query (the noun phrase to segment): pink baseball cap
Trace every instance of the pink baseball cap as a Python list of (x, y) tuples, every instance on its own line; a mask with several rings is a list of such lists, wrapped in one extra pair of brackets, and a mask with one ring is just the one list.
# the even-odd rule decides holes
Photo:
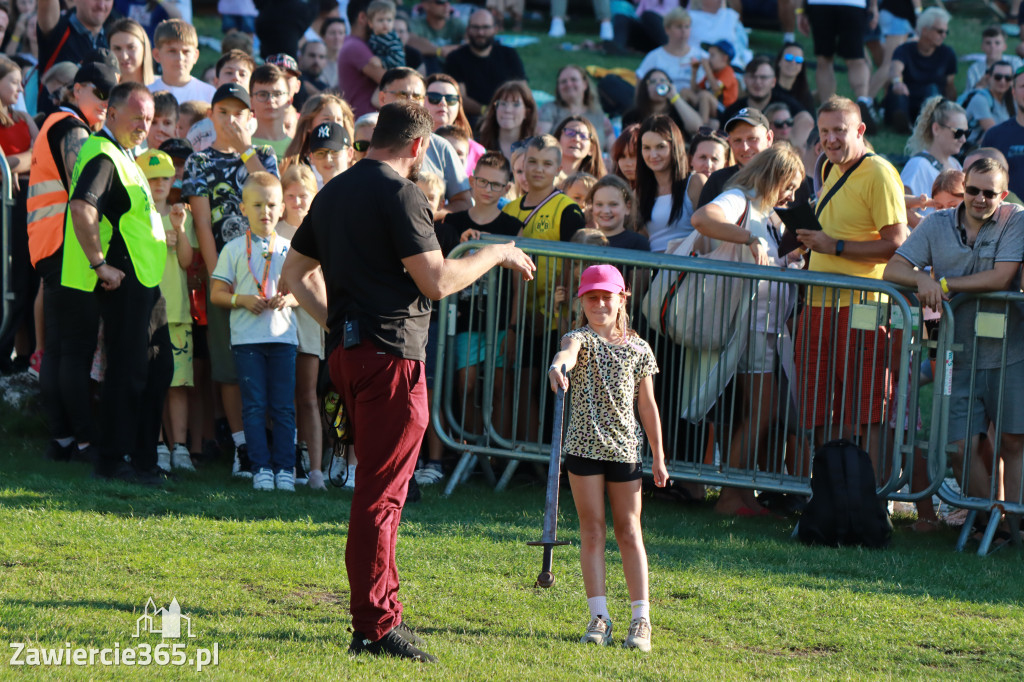
[(583, 271), (577, 296), (580, 297), (589, 292), (595, 290), (605, 291), (613, 293), (623, 293), (626, 289), (622, 274), (615, 266), (607, 264), (589, 266)]

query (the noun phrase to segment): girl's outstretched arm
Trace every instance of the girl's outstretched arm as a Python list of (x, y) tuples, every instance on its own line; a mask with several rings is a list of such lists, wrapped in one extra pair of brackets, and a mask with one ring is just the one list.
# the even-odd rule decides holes
[(569, 384), (567, 375), (562, 373), (561, 368), (564, 364), (567, 372), (572, 370), (576, 363), (580, 346), (580, 342), (574, 339), (568, 338), (562, 338), (562, 349), (555, 355), (548, 373), (549, 382), (553, 392), (557, 392), (558, 386), (567, 391)]
[(655, 485), (663, 488), (667, 483), (668, 477), (662, 440), (662, 434), (659, 410), (655, 399), (652, 376), (647, 376), (640, 382), (638, 400), (638, 413), (652, 451), (653, 459), (652, 469)]

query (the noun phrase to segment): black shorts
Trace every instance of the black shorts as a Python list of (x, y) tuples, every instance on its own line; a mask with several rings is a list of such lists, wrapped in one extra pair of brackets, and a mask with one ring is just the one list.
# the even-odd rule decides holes
[(815, 55), (830, 58), (837, 54), (845, 60), (864, 59), (864, 39), (867, 28), (867, 9), (840, 5), (822, 5), (812, 4), (807, 6), (807, 14), (811, 27)]
[(615, 462), (586, 458), (573, 455), (566, 455), (564, 463), (565, 469), (568, 473), (579, 476), (587, 476), (604, 475), (606, 482), (628, 482), (642, 479), (642, 469), (640, 463), (629, 463)]

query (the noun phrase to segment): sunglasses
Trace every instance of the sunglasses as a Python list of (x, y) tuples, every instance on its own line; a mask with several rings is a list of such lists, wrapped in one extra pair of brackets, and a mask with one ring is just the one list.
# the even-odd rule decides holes
[(782, 57), (784, 61), (798, 64), (804, 64), (804, 57), (798, 55), (792, 54), (786, 54)]
[(108, 94), (101, 91), (95, 86), (92, 90), (95, 97), (101, 101), (106, 101), (108, 98)]
[(366, 140), (357, 140), (352, 143), (352, 146), (355, 151), (360, 153), (364, 153), (368, 150), (370, 145), (370, 141)]
[(1008, 82), (1012, 80), (1013, 76), (1008, 74), (991, 74), (991, 78), (998, 81), (1000, 80)]
[(794, 118), (789, 118), (785, 119), (776, 120), (772, 121), (772, 125), (779, 128), (786, 127), (792, 127), (794, 123)]
[(426, 96), (421, 93), (417, 93), (406, 91), (384, 91), (398, 98), (409, 100), (415, 102), (422, 102)]
[(429, 103), (435, 105), (439, 105), (443, 101), (449, 106), (457, 106), (460, 100), (460, 96), (456, 94), (445, 94), (433, 92), (426, 92), (426, 98)]
[(570, 139), (577, 139), (584, 142), (590, 140), (590, 134), (585, 131), (580, 131), (573, 129), (566, 128), (562, 132), (562, 134)]
[(969, 132), (969, 129), (962, 129), (954, 128), (945, 124), (940, 123), (939, 125), (950, 130), (955, 139), (966, 138)]
[(481, 177), (473, 176), (473, 180), (480, 189), (489, 189), (495, 192), (504, 192), (508, 184), (508, 183), (491, 182)]
[(514, 154), (516, 152), (527, 147), (533, 139), (532, 136), (524, 139), (514, 142), (510, 145), (510, 153)]
[(969, 185), (965, 187), (965, 194), (969, 196), (976, 196), (979, 194), (983, 195), (986, 200), (991, 200), (1001, 193), (993, 190), (983, 189)]
[(727, 135), (723, 131), (706, 126), (703, 126), (698, 129), (698, 136), (703, 137), (711, 137), (718, 138), (722, 140), (728, 140)]

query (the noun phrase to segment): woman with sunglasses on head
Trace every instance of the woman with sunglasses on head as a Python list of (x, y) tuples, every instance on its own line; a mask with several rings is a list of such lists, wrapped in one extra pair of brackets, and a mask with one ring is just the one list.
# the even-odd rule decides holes
[(936, 96), (925, 101), (906, 146), (907, 153), (912, 155), (901, 173), (901, 178), (908, 193), (912, 195), (930, 194), (932, 185), (937, 176), (945, 169), (963, 170), (955, 156), (960, 152), (966, 141), (968, 130), (967, 114), (961, 106), (940, 96)]
[(511, 161), (513, 144), (532, 136), (537, 126), (537, 107), (528, 84), (524, 81), (509, 81), (498, 87), (486, 109), (480, 128), (480, 143), (488, 150), (501, 151)]
[(553, 136), (558, 139), (562, 150), (562, 159), (561, 174), (567, 176), (582, 172), (601, 179), (607, 172), (602, 157), (601, 147), (595, 130), (591, 121), (582, 116), (570, 116), (560, 122), (554, 131)]
[(602, 149), (607, 149), (614, 138), (614, 130), (609, 119), (602, 110), (595, 91), (586, 72), (579, 66), (570, 64), (562, 68), (558, 73), (556, 81), (556, 95), (554, 101), (546, 104), (539, 110), (536, 131), (537, 135), (550, 133), (558, 123), (571, 116), (581, 116), (587, 118), (597, 133), (598, 142)]
[(685, 189), (687, 198), (691, 206), (697, 206), (701, 193), (708, 178), (712, 173), (725, 167), (733, 165), (734, 161), (731, 149), (726, 135), (720, 131), (702, 127), (691, 140), (688, 151), (688, 157), (690, 172)]
[(622, 122), (624, 126), (634, 123), (642, 123), (652, 115), (665, 115), (670, 117), (678, 129), (692, 135), (701, 127), (702, 119), (700, 115), (676, 89), (668, 75), (660, 69), (651, 69), (639, 82), (636, 89), (634, 107), (623, 115)]
[(477, 161), (486, 151), (485, 147), (474, 140), (472, 129), (464, 112), (460, 90), (457, 81), (447, 74), (437, 73), (426, 78), (426, 95), (425, 106), (433, 119), (435, 132), (445, 126), (452, 125), (464, 132), (469, 137), (469, 145), (465, 163), (467, 175), (472, 175)]
[(988, 129), (1009, 119), (1015, 110), (1011, 84), (1014, 77), (1014, 70), (1009, 61), (999, 60), (988, 67), (983, 78), (979, 82), (977, 88), (968, 92), (959, 100), (967, 113), (971, 131), (968, 137), (968, 145), (973, 148), (979, 144), (982, 136)]
[(690, 222), (694, 204), (685, 191), (688, 172), (685, 144), (681, 132), (669, 116), (655, 115), (644, 121), (639, 131), (640, 147), (640, 158), (637, 164), (636, 194), (640, 220), (644, 226), (653, 252), (664, 252), (671, 240), (687, 236), (693, 229)]
[(774, 90), (790, 96), (808, 111), (815, 112), (814, 100), (807, 80), (807, 72), (805, 66), (805, 58), (803, 48), (797, 43), (790, 42), (783, 45), (776, 59), (776, 78), (777, 82)]

